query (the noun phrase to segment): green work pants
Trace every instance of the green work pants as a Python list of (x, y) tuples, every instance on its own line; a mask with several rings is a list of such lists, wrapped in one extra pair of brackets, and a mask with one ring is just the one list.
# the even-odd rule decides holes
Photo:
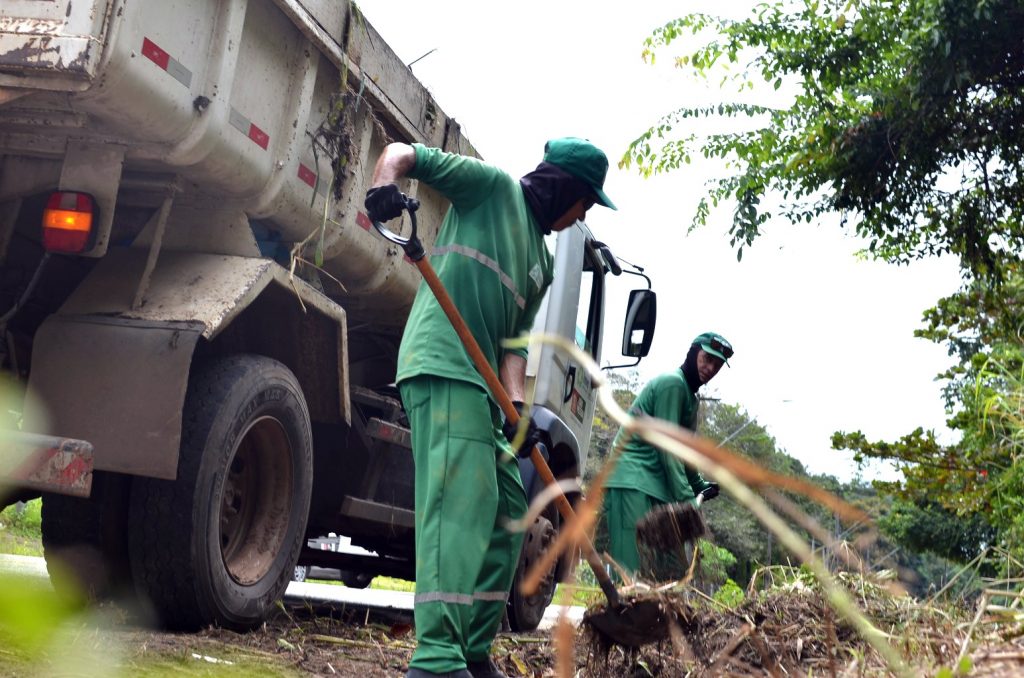
[(608, 553), (624, 570), (632, 575), (639, 573), (641, 565), (636, 539), (636, 526), (638, 521), (652, 509), (662, 503), (653, 497), (641, 491), (622, 488), (607, 488), (605, 492), (605, 511), (608, 533)]
[(484, 391), (472, 383), (423, 375), (400, 382), (400, 390), (410, 421), (415, 469), (415, 522), (416, 586), (414, 614), (417, 646), (409, 666), (440, 674), (465, 668), (466, 662), (487, 659), (492, 641), (497, 634), (513, 580), (524, 534), (508, 532), (506, 521), (522, 518), (528, 505), (515, 457), (500, 430), (501, 416)]
[(664, 505), (662, 501), (640, 490), (621, 488), (606, 488), (604, 512), (608, 536), (607, 549), (612, 558), (633, 578), (642, 578), (652, 582), (664, 582), (682, 577), (686, 572), (692, 557), (692, 546), (688, 542), (680, 543), (677, 549), (667, 550), (639, 549), (637, 539), (637, 524), (651, 510)]

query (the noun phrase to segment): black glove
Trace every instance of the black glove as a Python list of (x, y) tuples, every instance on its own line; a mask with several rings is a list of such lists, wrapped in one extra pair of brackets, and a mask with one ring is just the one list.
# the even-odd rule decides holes
[(708, 486), (700, 493), (702, 497), (702, 501), (707, 501), (716, 497), (719, 495), (719, 483), (712, 481), (708, 481)]
[(367, 215), (371, 221), (383, 223), (400, 216), (406, 205), (406, 196), (401, 192), (396, 184), (391, 183), (369, 189), (366, 194), (364, 205), (367, 211)]
[[(527, 416), (528, 422), (525, 437), (523, 441), (516, 450), (517, 456), (521, 458), (526, 458), (530, 456), (533, 448), (539, 441), (541, 437), (541, 432), (536, 426), (532, 418)], [(508, 418), (503, 425), (502, 430), (507, 440), (511, 443), (513, 443), (518, 432), (520, 422), (513, 423)], [(514, 401), (513, 403), (520, 415), (521, 420), (523, 416), (524, 403), (520, 401)]]

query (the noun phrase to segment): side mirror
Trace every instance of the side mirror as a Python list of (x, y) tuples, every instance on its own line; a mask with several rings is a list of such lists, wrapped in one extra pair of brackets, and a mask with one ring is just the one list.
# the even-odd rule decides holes
[(622, 355), (639, 359), (648, 355), (652, 343), (656, 320), (657, 305), (655, 292), (649, 289), (631, 290), (629, 297), (625, 320), (622, 347)]

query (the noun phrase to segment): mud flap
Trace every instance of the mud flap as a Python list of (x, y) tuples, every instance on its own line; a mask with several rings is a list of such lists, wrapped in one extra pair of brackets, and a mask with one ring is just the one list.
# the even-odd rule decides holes
[(95, 448), (95, 469), (167, 479), (176, 478), (181, 430), (181, 414), (193, 351), (203, 329), (202, 323), (145, 321), (87, 316), (52, 316), (37, 330), (25, 414), (26, 430), (89, 441)]

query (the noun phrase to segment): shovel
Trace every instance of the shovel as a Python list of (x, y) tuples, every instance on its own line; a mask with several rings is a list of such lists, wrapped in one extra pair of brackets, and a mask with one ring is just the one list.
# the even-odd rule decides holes
[[(671, 625), (685, 626), (687, 607), (668, 593), (655, 592), (648, 596), (638, 596), (624, 602), (618, 611), (600, 610), (589, 611), (583, 619), (604, 636), (623, 646), (637, 647), (669, 638)], [(699, 510), (706, 494), (700, 492), (694, 501), (664, 504), (650, 511), (636, 523), (637, 547), (645, 548), (651, 553), (673, 553), (707, 535), (708, 529)]]
[[(521, 419), (517, 410), (431, 265), (417, 236), (417, 222), (415, 214), (419, 207), (419, 201), (404, 196), (411, 223), (411, 234), (407, 237), (401, 237), (377, 221), (373, 222), (374, 227), (384, 238), (400, 246), (418, 269), (445, 313), (505, 416), (514, 425)], [(623, 606), (619, 594), (592, 543), (587, 539), (582, 546), (582, 552), (608, 602), (607, 610), (600, 614), (600, 621), (593, 626), (615, 643), (633, 645), (636, 609), (635, 605)], [(557, 485), (554, 475), (539, 449), (534, 445), (530, 457), (545, 485)], [(575, 512), (563, 492), (559, 492), (554, 500), (563, 519), (568, 522), (575, 518)], [(643, 618), (651, 616), (641, 609)]]
[(713, 492), (705, 491), (696, 495), (693, 502), (680, 502), (663, 504), (653, 509), (637, 522), (637, 543), (653, 551), (671, 552), (689, 543), (693, 543), (708, 534), (708, 529), (699, 509), (704, 501), (718, 495), (718, 489), (716, 485)]

